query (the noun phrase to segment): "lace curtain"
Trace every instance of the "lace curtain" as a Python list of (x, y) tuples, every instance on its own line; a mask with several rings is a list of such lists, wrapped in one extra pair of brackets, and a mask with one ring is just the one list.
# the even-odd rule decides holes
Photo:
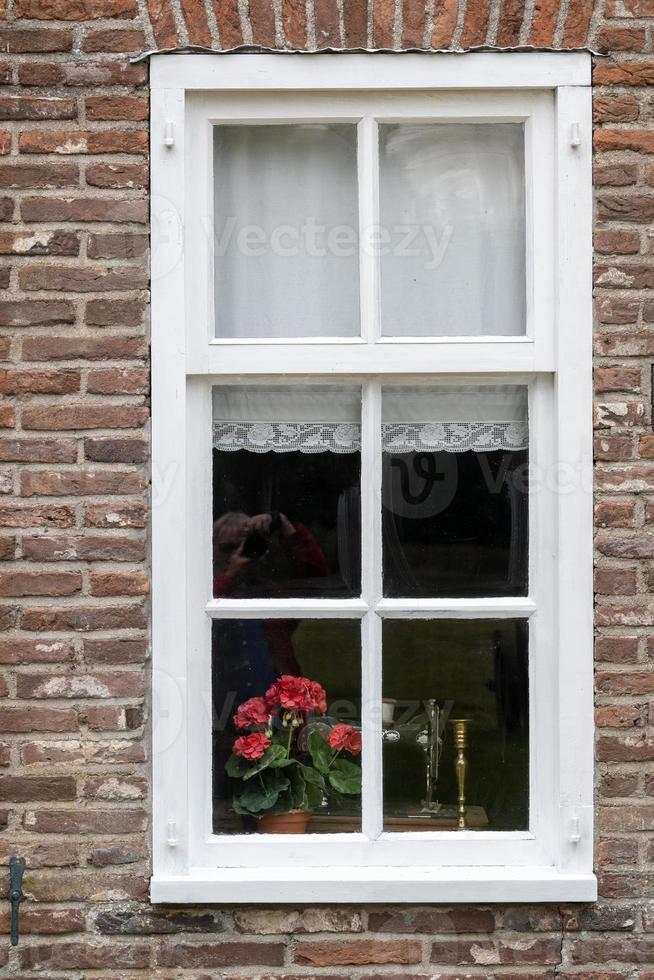
[[(213, 390), (213, 447), (219, 450), (231, 452), (242, 450), (253, 452), (353, 453), (361, 449), (360, 390), (355, 387), (317, 385), (313, 386), (216, 386)], [(521, 450), (528, 445), (527, 389), (519, 386), (417, 386), (413, 387), (384, 387), (382, 403), (382, 447), (385, 452), (399, 454), (411, 452)]]

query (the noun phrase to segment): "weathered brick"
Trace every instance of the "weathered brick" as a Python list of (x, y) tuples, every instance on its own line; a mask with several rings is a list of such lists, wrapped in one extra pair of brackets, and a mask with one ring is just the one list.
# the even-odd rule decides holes
[(82, 578), (80, 573), (74, 572), (64, 572), (53, 574), (38, 572), (26, 572), (12, 571), (4, 573), (0, 571), (0, 596), (5, 597), (38, 596), (69, 596), (81, 591), (82, 585)]
[(137, 572), (119, 572), (101, 573), (91, 573), (89, 594), (97, 596), (119, 596), (144, 595), (149, 592), (149, 578), (144, 574)]
[[(98, 504), (85, 506), (84, 523), (89, 526), (104, 528), (142, 528), (146, 526), (148, 517), (145, 505), (138, 503), (125, 505), (118, 503), (114, 504)], [(98, 538), (98, 542), (106, 540)]]
[(56, 164), (8, 163), (2, 162), (0, 166), (0, 188), (17, 190), (41, 188), (46, 189), (54, 189), (68, 187), (76, 187), (79, 183), (79, 166), (71, 164)]
[(148, 967), (150, 959), (149, 949), (142, 945), (123, 946), (114, 942), (110, 944), (101, 945), (97, 941), (53, 943), (46, 945), (34, 945), (20, 950), (20, 961), (22, 969), (48, 970), (111, 969), (136, 969)]
[(297, 944), (294, 953), (294, 960), (297, 964), (317, 967), (350, 965), (357, 966), (367, 965), (408, 964), (419, 963), (422, 958), (422, 948), (420, 942), (413, 940), (385, 940), (380, 939), (364, 940), (349, 939), (326, 941), (304, 941)]
[(57, 20), (84, 21), (101, 18), (134, 18), (137, 14), (137, 5), (136, 0), (15, 0), (13, 11), (16, 18), (25, 18), (45, 20)]
[(27, 528), (36, 527), (50, 527), (65, 528), (73, 526), (75, 519), (74, 507), (64, 505), (20, 505), (15, 503), (10, 505), (0, 505), (0, 526), (5, 527)]
[[(85, 222), (126, 222), (143, 224), (147, 222), (147, 203), (143, 200), (82, 197), (27, 197), (22, 200), (20, 207), (23, 220), (27, 222), (55, 222), (70, 221), (78, 223)], [(58, 167), (65, 166), (58, 163)]]
[(70, 641), (41, 639), (37, 640), (13, 639), (11, 640), (0, 640), (0, 664), (10, 664), (60, 663), (73, 661), (75, 655), (74, 648)]
[(77, 104), (74, 98), (62, 98), (52, 97), (48, 98), (32, 96), (0, 96), (0, 120), (49, 120), (74, 119), (77, 115)]
[(146, 40), (143, 30), (132, 28), (124, 29), (116, 28), (107, 30), (103, 29), (89, 30), (83, 40), (82, 50), (87, 53), (137, 53), (146, 49)]
[(148, 283), (147, 275), (145, 271), (133, 266), (117, 267), (97, 267), (54, 266), (44, 264), (25, 265), (19, 271), (19, 283), (24, 290), (48, 290), (66, 292), (92, 292), (121, 291), (146, 288)]
[[(86, 460), (97, 462), (132, 463), (143, 463), (147, 460), (149, 449), (147, 442), (137, 439), (102, 438), (84, 440), (84, 453)], [(0, 459), (2, 459), (1, 442), (0, 440)]]
[(595, 123), (620, 122), (631, 122), (638, 119), (640, 110), (639, 101), (633, 95), (596, 95), (593, 99), (593, 119)]
[(0, 393), (6, 395), (29, 394), (70, 394), (80, 390), (80, 372), (73, 370), (0, 370)]
[(70, 324), (75, 322), (75, 307), (69, 300), (6, 300), (0, 302), (0, 327), (41, 326), (52, 326), (60, 324)]
[(56, 801), (75, 800), (77, 793), (77, 788), (75, 779), (69, 776), (56, 776), (50, 775), (46, 777), (18, 776), (0, 776), (0, 800), (8, 801), (17, 803), (35, 801)]
[[(114, 665), (136, 663), (143, 663), (147, 657), (148, 650), (147, 643), (144, 639), (118, 639), (102, 640), (90, 638), (84, 638), (84, 657), (87, 662), (109, 665)], [(0, 657), (2, 647), (0, 642)]]
[(34, 53), (38, 54), (66, 52), (72, 50), (73, 40), (72, 30), (48, 27), (47, 29), (18, 27), (13, 24), (9, 28), (0, 28), (0, 50), (8, 54), (27, 54)]
[(126, 259), (141, 258), (146, 254), (148, 246), (148, 239), (146, 235), (119, 233), (89, 235), (87, 247), (87, 255), (93, 259)]
[(75, 631), (86, 632), (95, 630), (142, 629), (147, 626), (147, 616), (143, 607), (138, 605), (122, 606), (78, 606), (72, 607), (62, 607), (22, 608), (20, 615), (21, 628), (30, 632), (59, 631)]
[(43, 496), (76, 496), (130, 493), (142, 491), (145, 485), (143, 477), (136, 473), (110, 470), (86, 469), (79, 468), (75, 471), (23, 471), (21, 475), (21, 492), (26, 497), (38, 495)]
[(85, 337), (44, 337), (34, 336), (23, 339), (22, 349), (24, 360), (31, 361), (75, 360), (80, 359), (93, 361), (104, 360), (119, 360), (143, 357), (148, 349), (143, 338), (127, 336)]
[[(306, 5), (300, 0), (282, 0), (282, 20), (285, 39), (288, 46), (292, 48), (302, 48), (306, 45), (307, 33)], [(357, 43), (356, 38), (363, 36), (363, 41), (365, 45), (365, 33), (367, 29), (367, 11), (364, 3), (359, 0), (353, 0), (345, 6), (343, 11), (346, 37), (349, 43), (354, 47)], [(361, 28), (361, 24), (357, 22), (357, 16), (361, 21), (361, 11), (365, 13), (363, 32)]]
[(143, 425), (148, 418), (149, 412), (146, 407), (131, 405), (91, 405), (90, 404), (66, 407), (53, 405), (27, 407), (23, 410), (22, 423), (25, 430), (73, 430), (125, 428), (135, 428)]
[(0, 716), (0, 731), (7, 733), (51, 732), (74, 732), (78, 730), (78, 719), (77, 712), (71, 708), (49, 708), (26, 705), (19, 707), (12, 707), (4, 706)]
[(177, 940), (173, 943), (162, 946), (158, 954), (158, 961), (161, 966), (170, 967), (193, 967), (197, 968), (233, 966), (281, 966), (284, 961), (284, 944), (280, 942), (257, 942), (223, 941), (216, 943), (187, 943)]
[(112, 189), (119, 189), (144, 188), (148, 186), (149, 176), (147, 167), (142, 164), (127, 164), (106, 162), (88, 165), (85, 172), (87, 185), (95, 187)]

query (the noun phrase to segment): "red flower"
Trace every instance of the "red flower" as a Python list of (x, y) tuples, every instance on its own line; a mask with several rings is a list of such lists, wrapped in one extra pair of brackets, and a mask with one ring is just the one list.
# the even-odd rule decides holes
[(233, 748), (233, 753), (249, 761), (253, 761), (261, 758), (272, 741), (263, 733), (254, 733), (249, 735), (238, 738), (235, 742)]
[(250, 699), (239, 706), (233, 719), (236, 728), (240, 730), (246, 730), (260, 724), (266, 724), (269, 719), (269, 712), (263, 698), (259, 697), (255, 697)]
[(325, 714), (327, 709), (326, 694), (321, 685), (307, 678), (290, 675), (283, 675), (270, 687), (265, 696), (266, 705), (270, 710), (279, 706), (286, 711), (298, 711), (306, 714), (313, 712), (320, 714)]
[(333, 727), (328, 737), (328, 743), (332, 749), (340, 751), (345, 750), (355, 755), (360, 753), (362, 748), (362, 740), (361, 733), (351, 726), (343, 723), (339, 723)]

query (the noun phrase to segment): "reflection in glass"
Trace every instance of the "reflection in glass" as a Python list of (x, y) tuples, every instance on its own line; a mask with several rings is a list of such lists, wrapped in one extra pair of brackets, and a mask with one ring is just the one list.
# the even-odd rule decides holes
[(214, 148), (214, 237), (216, 336), (224, 338), (265, 338), (359, 335), (358, 232), (356, 133), (355, 125), (298, 124), (216, 126)]
[(519, 335), (525, 333), (525, 213), (523, 125), (511, 124), (398, 124), (380, 125), (380, 204), (382, 233), (385, 237), (381, 263), (382, 332), (386, 336)]
[(474, 597), (527, 594), (528, 580), (528, 460), (527, 389), (519, 386), (399, 387), (388, 386), (383, 389), (383, 560), (384, 594), (393, 597)]
[(466, 719), (466, 768), (464, 786), (466, 827), (501, 831), (528, 829), (529, 811), (528, 632), (526, 620), (429, 620), (385, 621), (383, 628), (383, 695), (385, 700), (384, 775), (384, 828), (389, 831), (453, 829), (457, 824), (457, 803), (459, 788), (455, 771), (454, 719)]
[(279, 386), (214, 386), (213, 461), (214, 548), (214, 596), (219, 597), (350, 597), (360, 595), (360, 389), (353, 387), (316, 385), (290, 388)]
[[(245, 619), (241, 620), (214, 620), (212, 626), (213, 768), (214, 833), (250, 833), (259, 829), (259, 816), (300, 807), (310, 813), (307, 832), (360, 831), (361, 672), (360, 623), (344, 620)], [(291, 765), (267, 766), (248, 781), (239, 777), (244, 768), (257, 762), (257, 753), (270, 748), (268, 742), (287, 748), (291, 744)], [(284, 712), (272, 695), (264, 707), (260, 699), (278, 685), (296, 695), (297, 711)], [(252, 739), (238, 747), (255, 758), (229, 762), (238, 738)], [(300, 769), (298, 762), (307, 768), (317, 768), (322, 780)], [(265, 793), (274, 793), (282, 785), (281, 791), (272, 803)], [(314, 697), (319, 687), (324, 691), (324, 703)], [(299, 678), (308, 678), (314, 685), (305, 687)], [(301, 779), (309, 778), (308, 794)]]

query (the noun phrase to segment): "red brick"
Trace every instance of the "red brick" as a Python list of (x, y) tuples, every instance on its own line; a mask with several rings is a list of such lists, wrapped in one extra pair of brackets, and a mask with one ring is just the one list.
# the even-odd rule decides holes
[(216, 943), (187, 943), (177, 940), (172, 944), (163, 946), (159, 951), (158, 960), (160, 965), (170, 967), (187, 967), (196, 968), (234, 966), (281, 966), (284, 962), (284, 944), (279, 942), (259, 942), (223, 941)]
[(629, 150), (644, 153), (654, 153), (654, 133), (648, 130), (621, 129), (617, 130), (609, 129), (599, 129), (594, 132), (594, 148), (599, 151), (618, 150)]
[[(302, 49), (306, 46), (307, 38), (306, 6), (303, 0), (282, 0), (282, 20), (285, 39), (288, 46), (292, 48)], [(355, 46), (357, 40), (352, 40), (351, 36), (347, 34), (348, 26), (356, 27), (356, 18), (365, 7), (361, 0), (353, 0), (344, 7), (344, 19), (346, 23), (346, 35), (348, 39), (348, 44)], [(366, 29), (367, 27), (367, 9), (366, 11)]]
[(616, 461), (624, 461), (632, 458), (634, 454), (633, 440), (631, 436), (612, 436), (604, 434), (595, 436), (594, 443), (594, 449), (595, 459), (599, 460)]
[(89, 526), (111, 528), (127, 527), (142, 528), (147, 525), (147, 510), (144, 504), (124, 504), (116, 503), (115, 505), (109, 504), (86, 505), (84, 513), (84, 523)]
[(59, 324), (71, 324), (75, 322), (75, 308), (69, 300), (7, 300), (0, 302), (0, 327), (6, 327), (53, 326)]
[(581, 47), (586, 44), (589, 27), (594, 5), (593, 0), (574, 0), (569, 6), (564, 28), (562, 47)]
[(43, 29), (39, 28), (22, 28), (13, 26), (0, 29), (0, 50), (8, 54), (36, 53), (40, 54), (71, 51), (73, 42), (73, 35), (71, 30), (52, 28)]
[(69, 496), (114, 494), (139, 492), (144, 489), (144, 480), (138, 473), (120, 471), (79, 468), (75, 471), (23, 471), (21, 475), (21, 489), (24, 496)]
[(596, 689), (599, 693), (603, 693), (619, 695), (624, 694), (633, 694), (638, 695), (654, 693), (654, 672), (639, 672), (626, 671), (622, 672), (611, 672), (599, 673), (596, 678)]
[(10, 505), (0, 505), (0, 526), (7, 527), (27, 528), (34, 527), (50, 527), (65, 528), (73, 526), (75, 519), (74, 508), (64, 505), (19, 505), (14, 503)]
[(89, 186), (104, 188), (140, 188), (148, 187), (148, 171), (146, 166), (141, 164), (128, 164), (99, 163), (86, 166), (86, 181)]
[[(84, 440), (84, 453), (86, 460), (97, 462), (140, 463), (146, 462), (149, 452), (148, 444), (144, 440), (136, 439), (101, 438)], [(0, 459), (3, 457), (0, 450)]]
[(136, 267), (129, 266), (119, 267), (94, 267), (56, 266), (43, 264), (22, 266), (19, 273), (19, 280), (21, 288), (27, 291), (34, 290), (49, 290), (65, 292), (93, 292), (120, 291), (145, 288), (147, 284), (147, 272)]
[(144, 690), (143, 678), (140, 672), (126, 670), (98, 672), (89, 674), (55, 674), (51, 671), (44, 673), (26, 673), (17, 675), (17, 697), (26, 699), (69, 698), (75, 699), (90, 698), (142, 697)]
[(556, 29), (560, 3), (556, 0), (535, 0), (529, 37), (529, 43), (537, 47), (547, 47), (552, 46)]
[[(141, 707), (102, 705), (90, 706), (86, 711), (87, 724), (90, 730), (101, 732), (135, 730), (143, 726), (143, 715)], [(94, 754), (93, 762), (112, 763), (141, 762), (145, 758), (143, 747), (138, 743), (130, 741), (125, 741), (117, 743), (108, 743)]]
[(239, 46), (243, 43), (243, 38), (239, 12), (239, 5), (238, 0), (211, 0), (220, 36), (220, 44), (222, 49), (227, 49)]
[[(25, 934), (46, 935), (58, 935), (85, 931), (85, 919), (83, 910), (72, 908), (42, 909), (36, 908), (27, 908), (23, 906), (20, 917), (20, 931)], [(10, 914), (8, 910), (0, 914), (0, 933), (8, 934), (10, 930)], [(34, 858), (28, 861), (30, 867), (34, 867)]]
[(600, 636), (595, 640), (595, 659), (600, 662), (627, 663), (635, 663), (638, 659), (638, 637), (626, 637)]
[(65, 66), (57, 63), (44, 63), (30, 62), (26, 64), (18, 65), (18, 80), (21, 85), (29, 86), (50, 87), (59, 85), (65, 82), (66, 74)]
[(47, 361), (84, 359), (92, 361), (133, 359), (144, 356), (147, 351), (147, 346), (143, 338), (126, 336), (86, 337), (77, 337), (28, 337), (23, 340), (22, 349), (24, 359), (30, 361)]
[[(130, 369), (112, 368), (110, 369), (89, 371), (87, 382), (87, 389), (90, 393), (101, 394), (146, 394), (149, 389), (149, 372), (145, 369)], [(2, 389), (0, 373), (0, 391)]]
[(435, 49), (446, 48), (450, 46), (457, 20), (458, 8), (457, 0), (435, 0), (432, 28), (431, 41), (431, 47)]
[(101, 573), (91, 573), (89, 594), (97, 596), (122, 596), (145, 595), (149, 593), (149, 577), (139, 572), (121, 572)]
[(14, 640), (0, 640), (0, 664), (6, 665), (45, 663), (63, 663), (73, 661), (75, 653), (71, 641), (41, 639), (37, 640), (12, 639)]
[(146, 310), (143, 300), (133, 299), (125, 300), (113, 299), (99, 299), (89, 300), (86, 305), (85, 322), (90, 326), (96, 326), (139, 327), (143, 322)]
[[(148, 651), (147, 642), (143, 639), (117, 639), (101, 640), (89, 638), (84, 639), (84, 654), (86, 662), (111, 665), (142, 663), (146, 660)], [(2, 647), (0, 643), (0, 652)]]
[[(148, 221), (147, 203), (142, 199), (116, 199), (83, 197), (78, 198), (72, 197), (65, 198), (57, 197), (26, 197), (21, 202), (21, 216), (25, 222), (51, 222), (70, 221), (77, 222), (126, 222), (144, 224)], [(57, 167), (63, 167), (58, 163)]]
[(372, 0), (372, 42), (374, 48), (393, 48), (393, 34), (395, 19), (395, 6), (393, 0)]
[(461, 43), (464, 48), (470, 48), (480, 46), (485, 44), (488, 31), (490, 4), (489, 0), (479, 0), (473, 4), (467, 4), (465, 14)]
[[(348, 3), (343, 5), (343, 10), (345, 45), (349, 47), (368, 47), (368, 7), (367, 0), (348, 0)], [(298, 0), (292, 1), (298, 4)]]
[(117, 28), (106, 30), (94, 30), (87, 32), (82, 44), (82, 50), (87, 53), (137, 53), (146, 49), (146, 40), (143, 31), (138, 29), (123, 29)]
[(40, 572), (25, 572), (14, 571), (0, 574), (0, 596), (7, 597), (36, 596), (70, 596), (82, 590), (82, 579), (81, 574), (71, 572), (51, 574)]
[(599, 568), (595, 570), (594, 579), (594, 589), (597, 594), (604, 595), (629, 595), (637, 593), (637, 574), (635, 568), (627, 569), (621, 568)]
[(646, 33), (644, 28), (619, 27), (605, 26), (599, 31), (597, 39), (599, 48), (612, 51), (626, 51), (641, 52), (645, 50), (646, 42)]
[(422, 959), (422, 949), (419, 941), (409, 940), (350, 940), (315, 942), (301, 942), (297, 944), (294, 955), (294, 963), (316, 967), (351, 965), (355, 966), (368, 965), (407, 964), (419, 963)]
[(149, 411), (146, 407), (131, 405), (81, 405), (66, 407), (49, 405), (24, 408), (22, 418), (23, 428), (29, 430), (79, 430), (105, 428), (135, 428), (143, 425), (148, 417)]
[(20, 963), (23, 970), (29, 969), (55, 971), (72, 971), (108, 968), (114, 970), (148, 968), (150, 959), (149, 947), (142, 945), (123, 946), (115, 942), (103, 945), (85, 941), (75, 943), (69, 942), (44, 945), (34, 945), (20, 950)]
[(627, 62), (613, 63), (600, 61), (595, 66), (593, 72), (593, 80), (595, 85), (611, 85), (648, 86), (654, 84), (654, 62), (650, 61)]
[(519, 42), (521, 29), (524, 17), (525, 7), (523, 0), (503, 0), (500, 9), (500, 16), (498, 27), (496, 42), (497, 46), (502, 47), (511, 47), (516, 46)]
[(423, 0), (403, 0), (402, 7), (402, 47), (407, 48), (420, 48), (424, 47), (424, 37), (426, 26), (426, 6)]
[(10, 406), (0, 406), (0, 428), (15, 428), (15, 410)]
[[(595, 232), (594, 239), (594, 246), (597, 252), (604, 254), (631, 255), (638, 254), (640, 247), (640, 237), (638, 232), (604, 230)], [(602, 310), (602, 303), (613, 302), (609, 300), (602, 299), (598, 304), (597, 309)]]
[(71, 777), (49, 775), (45, 777), (13, 776), (0, 777), (0, 799), (8, 802), (17, 803), (33, 801), (56, 801), (75, 800), (77, 793), (76, 781)]
[(140, 234), (131, 234), (120, 232), (121, 233), (90, 234), (87, 245), (87, 256), (92, 259), (124, 259), (141, 258), (146, 254), (148, 247), (148, 236)]
[(654, 16), (654, 0), (608, 0), (604, 14), (608, 17), (650, 17)]
[(0, 731), (8, 733), (51, 732), (76, 732), (78, 728), (77, 712), (71, 708), (53, 708), (37, 707), (25, 705), (20, 707), (4, 707), (0, 715)]
[(26, 18), (48, 20), (84, 21), (101, 18), (134, 18), (137, 14), (137, 5), (136, 0), (15, 0), (13, 11), (16, 18)]
[[(340, 47), (341, 42), (340, 38), (339, 17), (337, 0), (320, 0), (315, 7), (315, 22), (316, 44), (318, 48)], [(269, 4), (269, 0), (258, 0), (260, 8), (265, 4)], [(252, 9), (252, 0), (250, 0), (250, 9)], [(378, 0), (374, 0), (376, 9)], [(393, 46), (390, 40), (388, 46)]]
[(75, 99), (69, 98), (48, 98), (29, 96), (0, 96), (0, 120), (37, 120), (74, 119), (77, 115), (77, 104)]
[(161, 48), (168, 48), (175, 47), (178, 43), (178, 38), (172, 4), (166, 0), (147, 0), (147, 7), (157, 46)]
[(639, 116), (640, 104), (634, 96), (626, 94), (627, 95), (596, 95), (593, 99), (593, 119), (595, 123), (618, 122), (622, 123), (636, 121)]
[(147, 624), (147, 616), (143, 607), (139, 605), (121, 606), (94, 606), (25, 608), (21, 610), (20, 620), (21, 628), (30, 632), (59, 631), (77, 631), (84, 632), (96, 630), (143, 629)]
[(37, 188), (52, 189), (67, 187), (76, 187), (79, 183), (79, 169), (77, 165), (67, 164), (17, 164), (1, 163), (0, 168), (0, 187), (7, 189), (33, 189)]
[(43, 394), (70, 394), (80, 390), (80, 372), (73, 370), (0, 370), (0, 393), (7, 395), (13, 395), (26, 393)]
[(199, 45), (210, 47), (212, 42), (206, 11), (203, 0), (181, 0), (181, 10), (187, 30), (189, 38), (189, 43)]
[(149, 108), (147, 99), (129, 96), (89, 96), (85, 98), (86, 116), (88, 120), (125, 121), (142, 121), (148, 119)]
[(79, 236), (73, 233), (60, 231), (48, 232), (0, 232), (0, 255), (58, 255), (75, 256), (79, 254), (80, 243)]

